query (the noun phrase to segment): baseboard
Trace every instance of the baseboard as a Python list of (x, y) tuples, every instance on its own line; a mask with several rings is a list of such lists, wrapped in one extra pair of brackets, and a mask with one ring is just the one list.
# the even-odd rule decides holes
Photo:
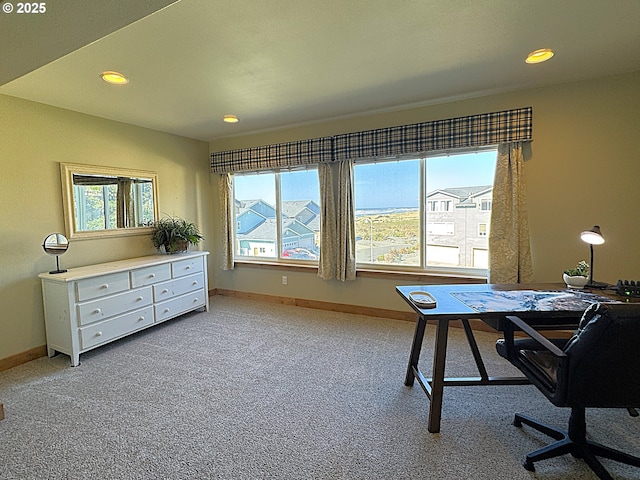
[(28, 362), (47, 355), (46, 345), (43, 345), (5, 358), (0, 360), (0, 372)]
[[(216, 289), (210, 294), (274, 303), (346, 313), (416, 322), (416, 313), (412, 312), (376, 308), (363, 306), (312, 300), (288, 297), (277, 296), (222, 289)], [(469, 321), (474, 330), (490, 332), (495, 332), (495, 330), (482, 321), (473, 319)], [(462, 328), (462, 323), (458, 321), (453, 321), (449, 323), (453, 327)]]
[(355, 305), (336, 303), (289, 297), (277, 296), (230, 290), (220, 289), (216, 289), (216, 295), (228, 296), (245, 299), (288, 305), (339, 312), (402, 320), (415, 321), (415, 314), (411, 312), (406, 312)]

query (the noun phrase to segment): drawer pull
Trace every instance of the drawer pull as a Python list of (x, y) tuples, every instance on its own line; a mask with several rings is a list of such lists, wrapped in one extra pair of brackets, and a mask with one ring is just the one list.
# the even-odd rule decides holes
[(99, 337), (103, 335), (102, 331), (97, 331), (95, 335), (97, 337)]
[(167, 313), (171, 310), (169, 308), (165, 308), (163, 311), (163, 313)]
[(94, 314), (98, 314), (101, 313), (101, 309), (99, 308), (95, 309), (93, 312)]
[(155, 273), (151, 273), (149, 276), (149, 278), (155, 278)]
[(109, 288), (109, 284), (103, 284), (100, 288), (104, 289), (108, 289)]
[(197, 297), (195, 298), (194, 298), (193, 302), (195, 303), (199, 301)]
[(194, 286), (198, 284), (198, 282), (197, 281), (193, 281), (192, 285), (194, 285)]
[(163, 289), (161, 293), (164, 294), (168, 293), (170, 291), (167, 289)]
[(138, 319), (138, 322), (143, 321), (144, 321), (145, 317), (144, 316), (140, 316)]
[(193, 267), (191, 265), (187, 265), (186, 268), (186, 270), (189, 270)]
[(141, 301), (145, 298), (144, 297), (140, 296), (138, 297), (137, 297), (136, 301)]

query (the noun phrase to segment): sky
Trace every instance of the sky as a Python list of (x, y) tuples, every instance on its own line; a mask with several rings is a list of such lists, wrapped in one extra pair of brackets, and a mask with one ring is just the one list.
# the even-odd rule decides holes
[[(354, 170), (355, 184), (356, 209), (398, 207), (418, 207), (419, 187), (419, 160), (409, 160), (363, 164), (357, 164)], [(427, 161), (427, 192), (442, 188), (484, 185), (491, 185), (493, 181), (496, 154), (495, 150), (461, 155), (429, 157)], [(281, 177), (282, 200), (309, 200), (319, 201), (319, 192), (316, 169), (285, 173)], [(271, 173), (264, 173), (257, 175), (235, 175), (235, 187), (236, 199), (251, 200), (260, 198), (275, 206), (275, 175)]]

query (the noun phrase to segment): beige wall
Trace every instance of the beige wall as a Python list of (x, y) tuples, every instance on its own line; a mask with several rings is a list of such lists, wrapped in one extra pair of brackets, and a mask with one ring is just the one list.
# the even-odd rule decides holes
[[(640, 232), (640, 222), (635, 211), (640, 199), (640, 71), (623, 75), (493, 96), (354, 119), (345, 119), (246, 137), (229, 138), (212, 143), (211, 150), (218, 151), (274, 143), (401, 124), (434, 120), (527, 106), (533, 106), (534, 124), (533, 141), (527, 151), (525, 166), (535, 281), (561, 281), (562, 271), (583, 259), (589, 260), (589, 248), (579, 238), (579, 232), (599, 224), (608, 243), (595, 247), (595, 280), (614, 283), (620, 278), (640, 280), (640, 250), (636, 245)], [(217, 288), (393, 309), (407, 309), (394, 291), (397, 280), (360, 278), (352, 282), (322, 281), (312, 272), (286, 272), (276, 269), (239, 268), (230, 272), (217, 271)], [(288, 286), (281, 285), (282, 274), (288, 275)], [(211, 263), (220, 264), (215, 255)]]
[[(201, 249), (212, 249), (210, 185), (211, 177), (208, 170), (208, 144), (200, 142), (0, 95), (0, 203), (2, 210), (0, 225), (0, 360), (46, 344), (41, 291), (37, 274), (55, 268), (55, 259), (44, 254), (41, 246), (46, 234), (53, 232), (64, 232), (59, 161), (152, 170), (158, 172), (160, 212), (168, 214), (182, 216), (200, 224), (206, 239)], [(155, 253), (149, 237), (145, 235), (108, 239), (72, 241), (68, 252), (60, 257), (61, 266), (65, 268)]]

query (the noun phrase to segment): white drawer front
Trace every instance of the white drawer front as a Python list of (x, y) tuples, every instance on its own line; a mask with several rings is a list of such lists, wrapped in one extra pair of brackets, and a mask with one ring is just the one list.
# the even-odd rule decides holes
[(171, 279), (171, 268), (169, 264), (163, 264), (139, 269), (131, 271), (131, 282), (132, 288), (135, 288), (152, 284)]
[(76, 295), (79, 302), (127, 290), (129, 289), (129, 276), (128, 272), (121, 272), (110, 274), (78, 281), (76, 284)]
[(190, 311), (199, 307), (205, 306), (205, 291), (202, 289), (168, 301), (155, 305), (155, 315), (156, 323)]
[(125, 312), (132, 311), (153, 303), (152, 298), (152, 286), (141, 288), (142, 289), (128, 291), (105, 298), (99, 299), (77, 305), (80, 325), (84, 325), (111, 317)]
[(199, 272), (203, 271), (203, 261), (201, 257), (194, 258), (178, 261), (172, 263), (172, 272), (174, 278), (188, 275)]
[(80, 328), (81, 348), (86, 349), (108, 342), (118, 337), (123, 336), (134, 331), (153, 324), (154, 323), (153, 310), (153, 306), (148, 307), (116, 317), (88, 326)]
[(198, 274), (180, 278), (159, 284), (153, 286), (154, 300), (156, 302), (163, 301), (204, 287), (204, 277), (202, 273), (198, 273)]

